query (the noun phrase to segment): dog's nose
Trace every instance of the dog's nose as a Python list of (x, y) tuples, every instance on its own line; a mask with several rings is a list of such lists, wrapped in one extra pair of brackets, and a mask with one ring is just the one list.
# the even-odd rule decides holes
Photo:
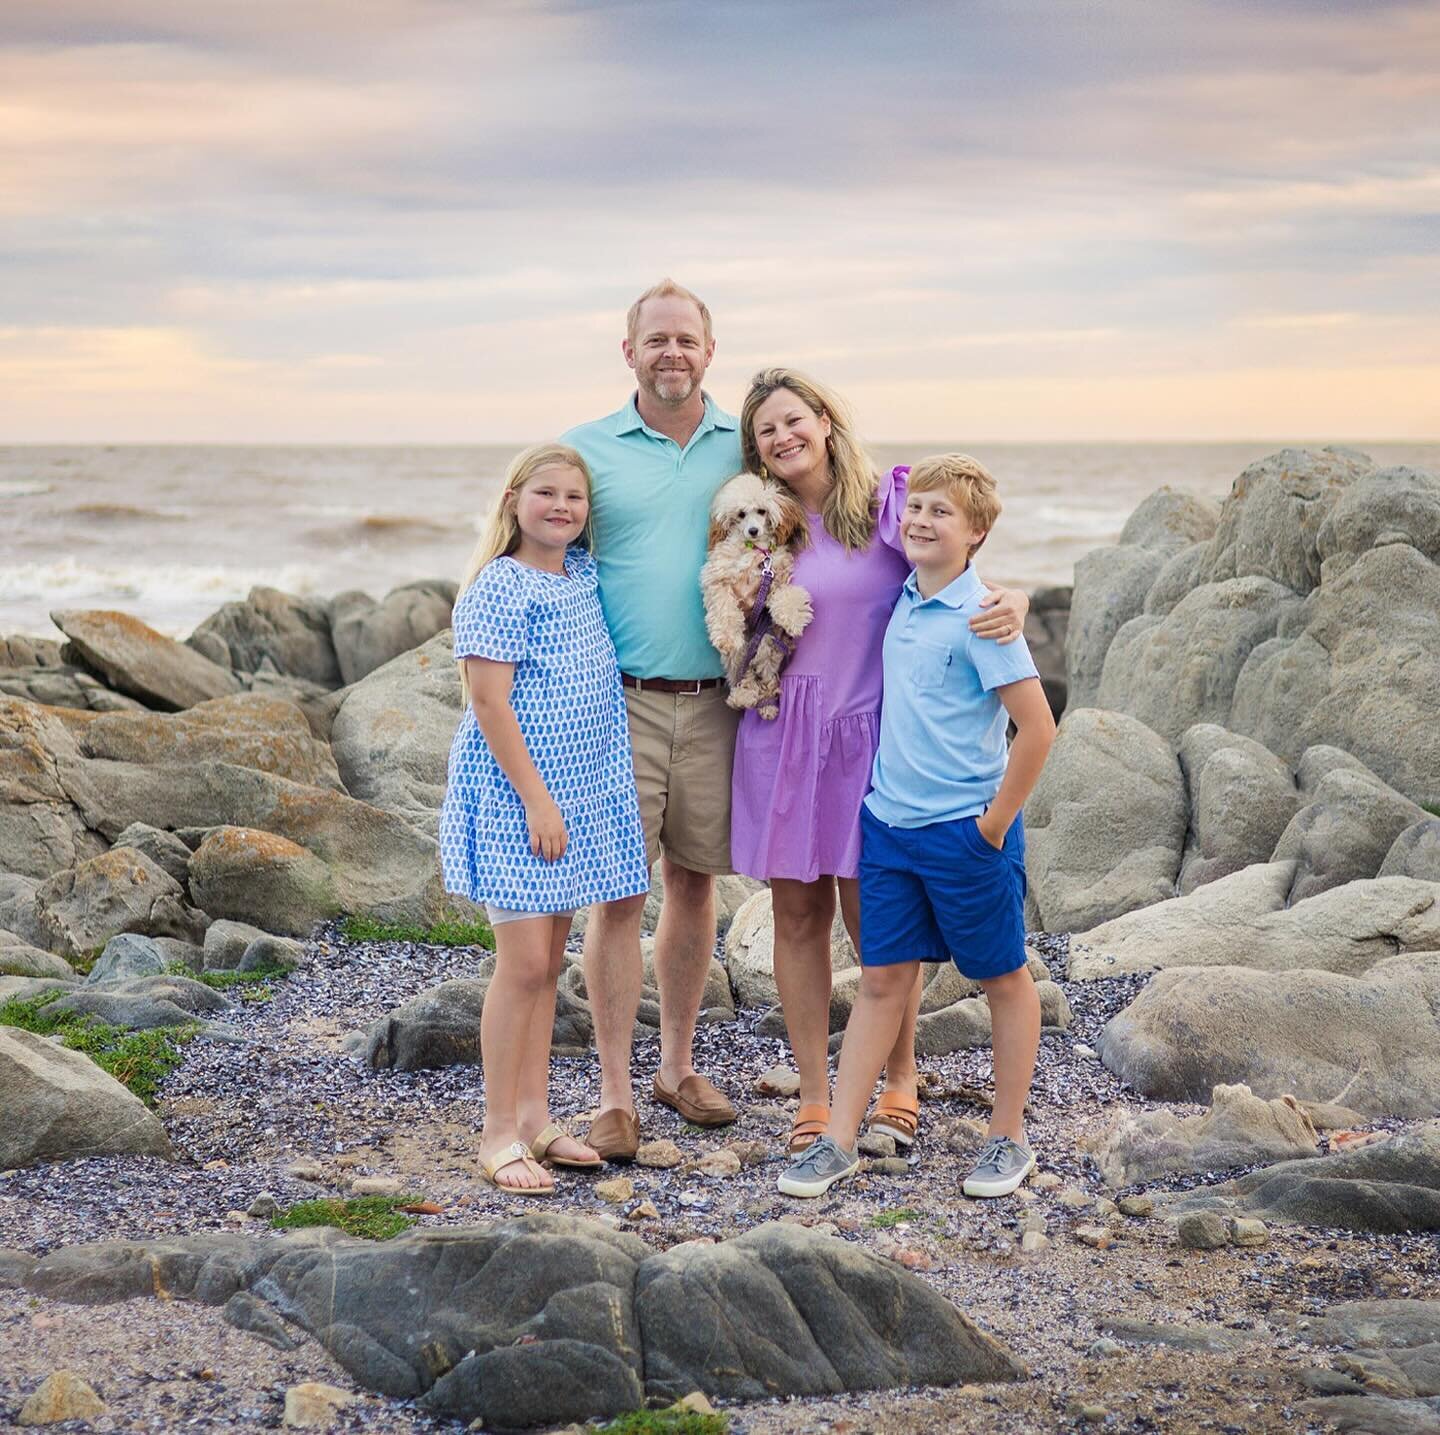
[(746, 531), (748, 536), (753, 537), (751, 538), (758, 536), (761, 530), (759, 526), (753, 524), (748, 526)]

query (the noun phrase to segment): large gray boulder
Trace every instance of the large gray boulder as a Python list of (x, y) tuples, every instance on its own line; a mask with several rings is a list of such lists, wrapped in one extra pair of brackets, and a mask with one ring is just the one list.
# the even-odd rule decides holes
[(113, 688), (155, 709), (180, 710), (239, 691), (240, 685), (234, 674), (192, 649), (161, 634), (131, 615), (111, 610), (64, 610), (51, 613), (52, 620), (70, 641), (65, 652), (73, 654)]
[(340, 594), (334, 600), (331, 612), (331, 630), (343, 682), (351, 685), (402, 654), (425, 643), (450, 625), (452, 607), (457, 594), (457, 584), (447, 580), (430, 579), (410, 583), (392, 590), (378, 604), (364, 592), (353, 591)]
[(1150, 616), (1164, 617), (1188, 594), (1197, 586), (1196, 574), (1208, 551), (1208, 544), (1197, 543), (1179, 551), (1169, 558), (1153, 582), (1145, 598), (1143, 613)]
[(1196, 577), (1203, 583), (1260, 575), (1303, 596), (1320, 583), (1322, 562), (1317, 549), (1318, 533), (1331, 510), (1346, 491), (1375, 470), (1369, 457), (1353, 450), (1326, 447), (1318, 450), (1284, 449), (1247, 467), (1235, 482), (1223, 505), (1209, 552)]
[(34, 913), (51, 949), (69, 958), (97, 952), (116, 934), (130, 932), (153, 936), (169, 936), (192, 942), (202, 940), (207, 918), (187, 905), (179, 884), (136, 849), (117, 848), (55, 874), (37, 888)]
[(1190, 803), (1189, 827), (1178, 883), (1180, 895), (1187, 895), (1198, 887), (1267, 860), (1300, 803), (1300, 797), (1288, 767), (1256, 742), (1213, 724), (1200, 724), (1188, 730), (1180, 742), (1179, 759)]
[(329, 688), (339, 687), (342, 677), (330, 631), (330, 604), (325, 600), (301, 598), (269, 587), (253, 586), (244, 602), (229, 602), (200, 624), (187, 642), (198, 651), (239, 672), (255, 673), (268, 663), (277, 672)]
[(1220, 520), (1221, 506), (1212, 499), (1164, 484), (1145, 498), (1126, 521), (1118, 540), (1120, 545), (1137, 545), (1155, 548), (1173, 548), (1179, 545), (1194, 545), (1213, 538)]
[(1426, 471), (1400, 466), (1377, 471), (1351, 486), (1331, 508), (1317, 535), (1317, 551), (1322, 563), (1322, 574), (1326, 581), (1338, 576), (1362, 554), (1375, 547), (1396, 543), (1408, 544), (1434, 563), (1440, 563), (1440, 479)]
[(167, 873), (183, 887), (188, 882), (188, 865), (192, 850), (174, 834), (138, 821), (131, 824), (117, 835), (113, 846), (136, 849)]
[(1440, 1231), (1440, 1122), (1431, 1122), (1373, 1144), (1318, 1160), (1287, 1161), (1222, 1184), (1202, 1188), (1166, 1202), (1177, 1214), (1207, 1209), (1255, 1217), (1265, 1221), (1390, 1234), (1418, 1231)]
[(1027, 869), (1034, 919), (1046, 931), (1083, 931), (1121, 915), (1174, 896), (1187, 822), (1187, 805), (1181, 768), (1169, 745), (1141, 722), (1121, 713), (1072, 708), (1061, 723), (1053, 749), (1024, 810), (1027, 845)]
[(34, 896), (39, 884), (35, 879), (18, 874), (0, 871), (0, 929), (9, 932), (20, 941), (31, 946), (43, 948), (46, 938), (34, 914)]
[(1178, 898), (1113, 920), (1073, 940), (1067, 974), (1075, 981), (1174, 967), (1221, 966), (1283, 972), (1304, 969), (1359, 975), (1394, 953), (1440, 950), (1440, 884), (1395, 877), (1354, 882), (1285, 908), (1295, 869), (1293, 862), (1255, 865)]
[(102, 1155), (145, 1155), (169, 1158), (173, 1154), (161, 1123), (131, 1092), (82, 1054), (57, 1045), (37, 1035), (11, 1027), (0, 1027), (0, 1132), (0, 1169), (11, 1169), (36, 1163)]
[(1440, 610), (1440, 567), (1409, 545), (1391, 544), (1369, 550), (1312, 595), (1305, 608), (1303, 631), (1284, 633), (1254, 649), (1239, 676), (1228, 726), (1253, 738), (1288, 762), (1295, 763), (1309, 746), (1329, 743), (1352, 754), (1408, 799), (1432, 808), (1440, 803), (1440, 723), (1434, 722), (1435, 694), (1440, 691), (1440, 645), (1435, 642), (1435, 613)]
[(1068, 706), (1070, 710), (1096, 706), (1107, 651), (1122, 626), (1142, 613), (1146, 596), (1175, 549), (1130, 544), (1091, 551), (1075, 563), (1074, 584), (1066, 644)]
[(355, 797), (401, 817), (433, 837), (437, 831), (439, 810), (446, 786), (448, 753), (464, 708), (449, 628), (423, 644), (375, 669), (349, 689), (332, 725), (331, 743), (347, 790)]
[(1202, 1101), (1216, 1084), (1242, 1082), (1263, 1098), (1291, 1095), (1300, 1100), (1338, 1101), (1367, 1115), (1424, 1118), (1440, 1114), (1440, 1026), (1433, 1017), (1440, 999), (1440, 951), (1389, 957), (1358, 978), (1314, 970), (1263, 972), (1244, 967), (1178, 967), (1162, 972), (1103, 1029), (1099, 1042), (1103, 1064), (1147, 1098), (1172, 1101)]
[(154, 938), (132, 933), (126, 933), (111, 937), (85, 979), (84, 985), (90, 987), (137, 977), (168, 974), (171, 963), (170, 958)]
[(0, 975), (36, 979), (49, 978), (68, 983), (76, 980), (76, 974), (68, 962), (59, 956), (28, 943), (10, 931), (0, 928)]
[(1310, 802), (1297, 811), (1278, 841), (1273, 854), (1274, 861), (1295, 861), (1296, 873), (1288, 899), (1294, 904), (1341, 885), (1376, 876), (1401, 832), (1425, 822), (1428, 813), (1371, 774), (1338, 769), (1329, 772), (1315, 785)]
[(1401, 832), (1390, 847), (1377, 875), (1384, 877), (1393, 876), (1407, 876), (1440, 884), (1440, 818), (1429, 817)]
[(105, 1024), (127, 1030), (146, 1030), (156, 1028), (189, 1026), (201, 1018), (225, 1012), (233, 1003), (221, 993), (201, 983), (182, 976), (162, 974), (112, 979), (93, 986), (88, 984), (68, 991), (47, 1006), (49, 1010), (88, 1016)]
[(1106, 654), (1095, 706), (1130, 713), (1172, 743), (1178, 743), (1186, 730), (1196, 723), (1225, 724), (1230, 714), (1237, 679), (1252, 650), (1274, 636), (1287, 611), (1298, 608), (1300, 601), (1289, 590), (1263, 577), (1248, 576), (1195, 588), (1163, 616), (1141, 615), (1130, 620), (1117, 632)]
[(189, 883), (192, 896), (211, 916), (258, 925), (262, 921), (275, 932), (300, 937), (307, 936), (317, 924), (363, 904), (347, 901), (340, 875), (311, 850), (285, 837), (260, 829), (225, 826), (211, 830), (189, 861)]

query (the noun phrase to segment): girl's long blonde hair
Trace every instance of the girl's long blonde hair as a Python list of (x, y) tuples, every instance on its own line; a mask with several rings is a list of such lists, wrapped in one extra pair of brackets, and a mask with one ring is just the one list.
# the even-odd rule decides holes
[[(546, 468), (562, 466), (577, 469), (583, 477), (588, 504), (592, 499), (592, 478), (585, 460), (575, 448), (556, 442), (533, 445), (517, 454), (508, 467), (494, 510), (472, 553), (459, 586), (457, 598), (469, 588), (484, 567), (496, 558), (510, 555), (518, 548), (521, 537), (514, 498), (524, 485)], [(586, 523), (577, 542), (593, 552), (593, 507), (587, 514)], [(463, 660), (457, 660), (464, 702), (470, 702)]]
[(763, 469), (754, 435), (755, 411), (774, 393), (783, 389), (793, 393), (819, 417), (829, 417), (832, 429), (826, 444), (833, 483), (821, 510), (825, 529), (850, 552), (862, 550), (870, 544), (875, 530), (878, 476), (858, 437), (847, 405), (837, 394), (797, 370), (778, 366), (762, 370), (753, 377), (741, 410), (741, 455), (745, 468), (758, 475)]

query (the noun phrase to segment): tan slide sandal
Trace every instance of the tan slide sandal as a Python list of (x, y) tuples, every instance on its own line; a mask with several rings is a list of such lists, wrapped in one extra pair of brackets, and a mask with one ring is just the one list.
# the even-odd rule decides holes
[[(556, 1141), (564, 1139), (573, 1139), (553, 1122), (545, 1126), (529, 1144), (529, 1150), (536, 1161), (547, 1160), (547, 1155)], [(591, 1160), (582, 1160), (556, 1155), (548, 1155), (551, 1164), (558, 1168), (581, 1170), (599, 1170), (605, 1165), (604, 1160), (598, 1156)]]

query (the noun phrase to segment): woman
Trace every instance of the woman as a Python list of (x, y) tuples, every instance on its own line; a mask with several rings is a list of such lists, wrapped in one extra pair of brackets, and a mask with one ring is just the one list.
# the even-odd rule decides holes
[[(771, 368), (756, 374), (741, 410), (741, 445), (745, 468), (785, 484), (807, 511), (809, 540), (798, 555), (793, 580), (811, 594), (814, 614), (783, 677), (779, 718), (768, 722), (747, 710), (738, 733), (733, 780), (732, 861), (736, 871), (770, 882), (774, 919), (775, 975), (800, 1080), (800, 1106), (788, 1146), (794, 1154), (826, 1130), (829, 1108), (828, 1045), (831, 980), (830, 936), (838, 893), (842, 919), (858, 952), (859, 815), (878, 741), (884, 631), (909, 568), (900, 550), (899, 523), (904, 504), (904, 468), (877, 478), (840, 398), (793, 369)], [(869, 1125), (911, 1145), (919, 1128), (914, 1033), (922, 986), (918, 976), (904, 1023), (886, 1064), (885, 1087)], [(1029, 603), (1025, 594), (997, 589), (972, 625), (978, 635), (1003, 641), (1019, 635)]]

